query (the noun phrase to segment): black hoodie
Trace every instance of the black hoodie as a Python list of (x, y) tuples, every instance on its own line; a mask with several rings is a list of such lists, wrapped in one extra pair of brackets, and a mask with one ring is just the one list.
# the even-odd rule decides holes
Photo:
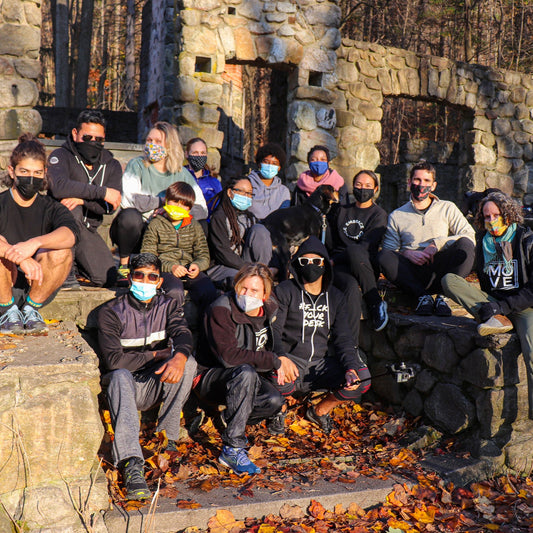
[(50, 183), (49, 188), (49, 194), (59, 201), (65, 198), (79, 198), (84, 200), (83, 206), (83, 219), (88, 227), (95, 228), (100, 225), (104, 214), (113, 213), (112, 205), (104, 201), (107, 187), (122, 191), (122, 168), (120, 164), (108, 150), (103, 149), (100, 156), (100, 160), (89, 170), (82, 160), (75, 147), (73, 139), (70, 135), (67, 140), (62, 146), (51, 153), (47, 172)]
[[(274, 328), (281, 337), (284, 351), (293, 357), (305, 360), (310, 364), (325, 357), (328, 352), (328, 345), (331, 344), (335, 355), (340, 361), (345, 370), (358, 370), (366, 365), (361, 361), (347, 318), (345, 306), (350, 305), (339, 290), (331, 285), (333, 274), (327, 250), (317, 237), (311, 236), (301, 246), (291, 262), (290, 271), (294, 277), (279, 284), (274, 291), (279, 302), (279, 308)], [(325, 258), (325, 271), (322, 278), (322, 291), (318, 296), (310, 295), (304, 288), (304, 284), (298, 273), (298, 258), (307, 253), (315, 253)]]

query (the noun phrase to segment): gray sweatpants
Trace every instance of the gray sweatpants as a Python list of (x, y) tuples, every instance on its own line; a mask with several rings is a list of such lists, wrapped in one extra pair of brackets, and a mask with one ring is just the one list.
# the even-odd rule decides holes
[[(497, 298), (494, 298), (456, 274), (448, 274), (442, 278), (443, 293), (461, 305), (471, 313), (479, 323), (478, 312), (481, 304), (492, 301), (497, 302)], [(527, 308), (527, 309), (509, 314), (507, 318), (511, 320), (518, 335), (526, 368), (528, 387), (529, 419), (533, 419), (533, 308)]]
[(157, 431), (165, 430), (169, 440), (178, 440), (180, 428), (180, 419), (182, 408), (189, 395), (196, 372), (196, 360), (191, 356), (187, 360), (182, 378), (178, 383), (162, 383), (159, 376), (154, 373), (162, 365), (154, 365), (144, 372), (134, 372), (124, 369), (115, 370), (104, 375), (102, 379), (103, 386), (107, 386), (107, 395), (111, 418), (115, 434), (112, 448), (113, 460), (115, 465), (130, 457), (144, 458), (139, 441), (140, 424), (138, 411), (148, 410), (161, 401), (162, 403), (159, 413)]

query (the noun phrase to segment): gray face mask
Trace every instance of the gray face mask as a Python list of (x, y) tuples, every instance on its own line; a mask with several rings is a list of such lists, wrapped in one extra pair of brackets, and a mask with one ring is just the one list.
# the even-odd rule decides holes
[(252, 296), (246, 295), (236, 295), (236, 301), (239, 308), (245, 313), (251, 311), (255, 310), (263, 306), (263, 300)]

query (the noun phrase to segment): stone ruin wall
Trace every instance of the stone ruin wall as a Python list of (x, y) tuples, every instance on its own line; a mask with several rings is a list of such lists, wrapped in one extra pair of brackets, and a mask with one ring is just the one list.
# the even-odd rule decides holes
[(41, 67), (39, 59), (41, 14), (40, 0), (4, 0), (0, 4), (0, 80), (0, 168), (5, 168), (13, 145), (13, 140), (17, 139), (21, 133), (28, 131), (36, 134), (40, 131), (42, 123), (39, 113), (31, 108), (37, 104), (39, 95), (36, 81), (40, 73)]

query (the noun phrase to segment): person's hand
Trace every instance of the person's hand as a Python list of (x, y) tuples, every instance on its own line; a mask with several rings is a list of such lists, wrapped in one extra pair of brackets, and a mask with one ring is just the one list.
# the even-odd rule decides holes
[(77, 198), (63, 198), (60, 203), (66, 207), (71, 211), (76, 207), (83, 204), (84, 203), (83, 199)]
[(420, 266), (425, 264), (428, 260), (427, 256), (425, 255), (424, 251), (412, 250), (405, 250), (403, 253), (404, 257), (406, 257), (412, 263)]
[(438, 250), (436, 246), (433, 244), (431, 244), (425, 248), (422, 252), (425, 256), (427, 259), (427, 263), (433, 262), (434, 255), (436, 254)]
[(29, 239), (29, 240), (17, 243), (11, 246), (5, 251), (4, 256), (6, 259), (18, 265), (23, 261), (29, 258), (32, 258), (39, 248), (39, 243), (33, 239)]
[(114, 210), (116, 210), (120, 205), (122, 196), (121, 195), (120, 191), (109, 187), (106, 188), (106, 193), (104, 199), (106, 202), (112, 205)]
[(188, 271), (186, 267), (181, 265), (174, 265), (171, 270), (173, 275), (178, 278), (179, 278), (183, 277), (187, 275)]
[(187, 358), (183, 353), (177, 352), (174, 356), (163, 364), (154, 374), (161, 374), (160, 381), (168, 383), (178, 383), (181, 379), (183, 375)]
[(41, 285), (43, 278), (43, 273), (41, 265), (37, 261), (30, 257), (26, 259), (19, 264), (20, 269), (24, 272), (25, 276), (31, 286), (34, 283)]
[(277, 371), (278, 376), (277, 380), (279, 385), (282, 385), (286, 383), (290, 383), (295, 381), (299, 375), (299, 372), (297, 367), (292, 360), (285, 356), (280, 356), (279, 359), (281, 363), (280, 367)]
[(196, 278), (200, 272), (200, 270), (197, 264), (193, 263), (191, 263), (187, 272), (188, 277), (192, 279)]
[(360, 379), (356, 371), (352, 369), (349, 369), (345, 374), (345, 384), (344, 388), (347, 390), (356, 390), (361, 384)]

